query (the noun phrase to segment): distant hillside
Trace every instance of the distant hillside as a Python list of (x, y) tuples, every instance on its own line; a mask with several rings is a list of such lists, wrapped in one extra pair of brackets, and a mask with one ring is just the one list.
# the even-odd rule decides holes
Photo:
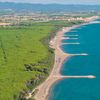
[(0, 2), (0, 9), (12, 9), (16, 11), (24, 11), (22, 10), (29, 11), (57, 11), (55, 12), (60, 11), (75, 11), (73, 12), (78, 11), (100, 11), (100, 5), (68, 5), (54, 4), (35, 4), (21, 3), (12, 3), (4, 2)]

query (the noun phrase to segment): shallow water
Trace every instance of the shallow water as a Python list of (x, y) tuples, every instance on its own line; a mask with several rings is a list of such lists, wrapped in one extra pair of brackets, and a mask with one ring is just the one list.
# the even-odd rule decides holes
[(50, 92), (49, 100), (100, 100), (100, 23), (90, 23), (92, 24), (85, 25), (78, 28), (74, 29), (69, 32), (65, 33), (65, 38), (68, 35), (79, 35), (77, 36), (69, 36), (67, 37), (73, 38), (71, 37), (76, 38), (76, 37), (79, 39), (75, 40), (64, 40), (61, 42), (68, 43), (72, 43), (77, 42), (81, 43), (77, 45), (73, 44), (65, 44), (61, 46), (63, 51), (67, 53), (75, 54), (86, 53), (89, 55), (85, 56), (74, 56), (69, 58), (68, 61), (65, 61), (62, 67), (61, 72), (62, 75), (94, 75), (97, 77), (94, 79), (64, 79), (60, 81), (53, 85), (53, 86)]

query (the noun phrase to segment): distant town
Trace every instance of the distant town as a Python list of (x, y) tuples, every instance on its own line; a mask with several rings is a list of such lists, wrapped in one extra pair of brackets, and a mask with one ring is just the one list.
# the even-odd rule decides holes
[(13, 25), (19, 24), (21, 22), (30, 22), (28, 21), (33, 22), (42, 22), (57, 21), (70, 21), (68, 22), (73, 21), (83, 21), (87, 22), (88, 20), (92, 18), (93, 19), (98, 18), (98, 16), (91, 16), (93, 15), (87, 16), (87, 14), (82, 15), (80, 14), (74, 14), (70, 16), (70, 14), (64, 13), (59, 15), (55, 14), (50, 14), (44, 13), (40, 14), (42, 13), (30, 13), (26, 15), (22, 14), (23, 15), (19, 14), (13, 14), (9, 15), (11, 14), (6, 15), (8, 14), (4, 15), (0, 15), (0, 26), (4, 26)]

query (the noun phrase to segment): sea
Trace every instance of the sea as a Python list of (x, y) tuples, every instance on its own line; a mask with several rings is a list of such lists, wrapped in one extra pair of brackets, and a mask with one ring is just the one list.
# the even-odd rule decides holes
[(78, 55), (69, 57), (64, 63), (60, 72), (62, 75), (73, 76), (82, 76), (93, 75), (97, 77), (92, 79), (86, 78), (75, 78), (63, 79), (59, 81), (58, 81), (54, 84), (50, 90), (49, 100), (100, 100), (100, 19), (97, 20), (85, 25), (83, 25), (74, 29), (73, 29), (69, 32), (64, 33), (64, 37), (68, 37), (70, 39), (62, 40), (62, 43), (68, 43), (66, 44), (62, 44), (61, 48), (65, 53), (74, 54), (81, 54), (83, 53), (88, 55)]

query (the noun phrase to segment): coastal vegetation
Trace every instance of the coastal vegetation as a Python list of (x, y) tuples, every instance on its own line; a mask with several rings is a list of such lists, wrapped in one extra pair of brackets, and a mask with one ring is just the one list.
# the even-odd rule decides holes
[(51, 38), (55, 36), (56, 31), (60, 28), (66, 26), (70, 26), (82, 23), (84, 22), (78, 21), (69, 22), (59, 21), (50, 21), (52, 22), (48, 22), (30, 23), (24, 23), (14, 26), (12, 26), (0, 27), (0, 100), (25, 100), (25, 98), (33, 89), (47, 78), (53, 66), (54, 60), (54, 51), (53, 49), (49, 47), (49, 42)]

